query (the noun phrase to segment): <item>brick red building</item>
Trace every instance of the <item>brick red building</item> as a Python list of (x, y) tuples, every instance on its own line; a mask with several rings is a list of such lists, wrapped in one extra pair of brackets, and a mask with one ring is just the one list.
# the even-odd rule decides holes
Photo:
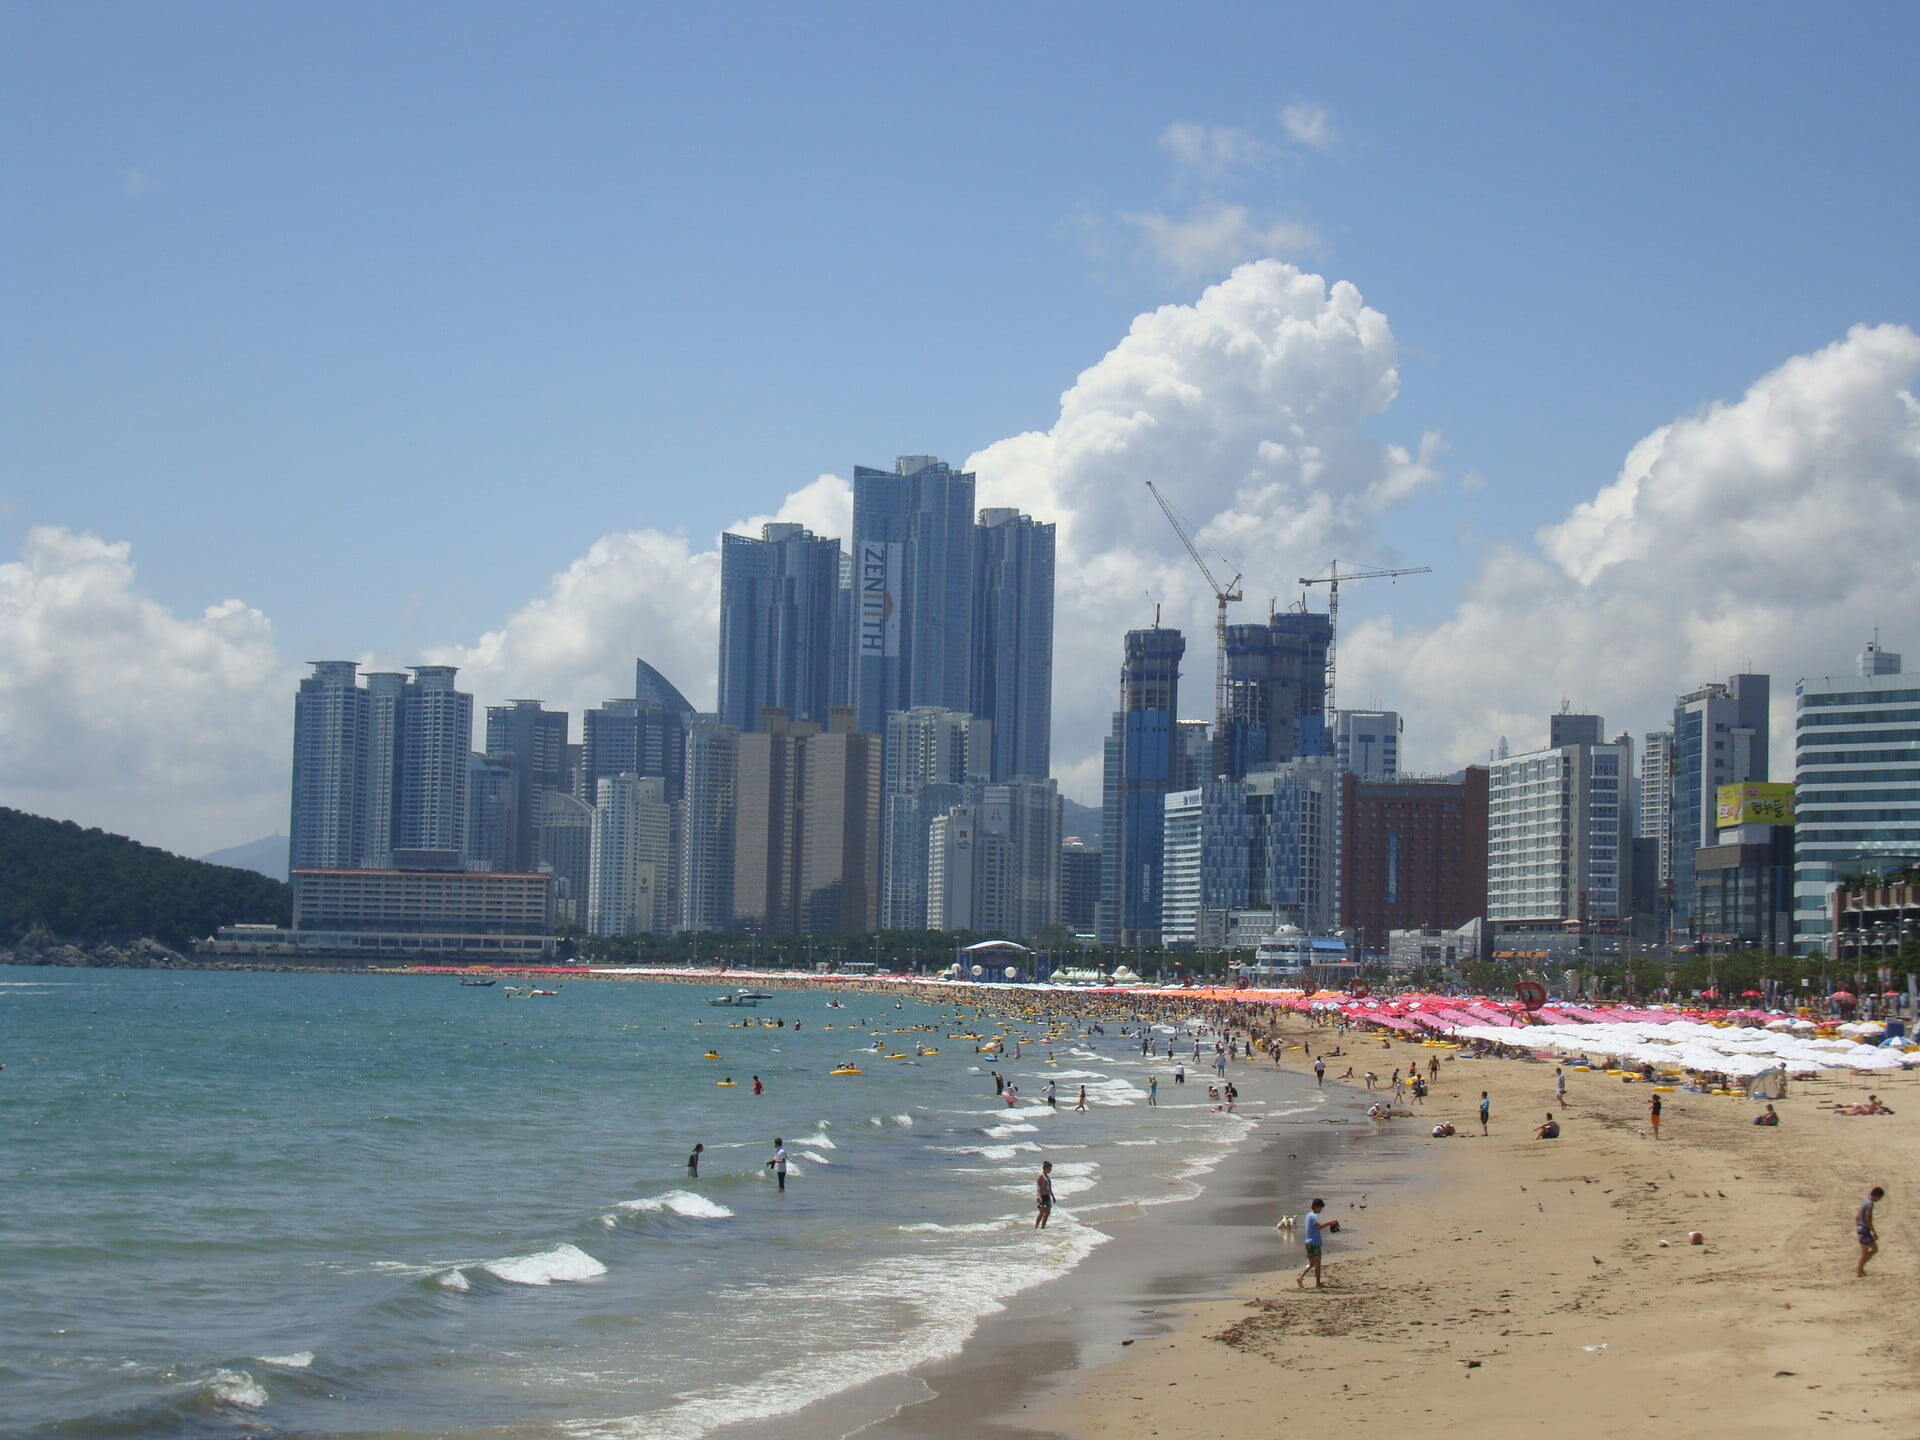
[(1488, 770), (1469, 766), (1457, 780), (1402, 779), (1369, 782), (1351, 773), (1342, 776), (1341, 882), (1340, 923), (1354, 933), (1362, 950), (1386, 952), (1389, 930), (1428, 927), (1453, 928), (1485, 914), (1487, 899)]

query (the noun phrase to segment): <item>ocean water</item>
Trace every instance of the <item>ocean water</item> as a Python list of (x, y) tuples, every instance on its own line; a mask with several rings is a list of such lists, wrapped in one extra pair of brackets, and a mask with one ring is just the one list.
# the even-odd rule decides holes
[[(555, 997), (521, 1000), (445, 978), (0, 969), (0, 1437), (330, 1436), (698, 1437), (732, 1421), (764, 1418), (950, 1352), (1007, 1296), (1073, 1266), (1105, 1239), (1101, 1216), (1186, 1197), (1261, 1113), (1217, 1114), (1198, 1075), (1176, 1088), (1160, 1062), (1160, 1106), (1147, 1108), (1138, 1043), (1115, 1035), (1023, 1049), (1022, 1060), (986, 1061), (946, 1023), (956, 1010), (862, 995), (783, 991), (752, 1012), (709, 1007), (717, 987), (576, 980)], [(1048, 1232), (1031, 1230), (1032, 1177), (1042, 1158), (1054, 1160), (1059, 1207)], [(792, 1167), (784, 1196), (765, 1165), (774, 1135), (785, 1137)], [(996, 1102), (989, 1071), (997, 1065), (1023, 1092), (1017, 1111)], [(708, 1147), (697, 1182), (683, 1164), (696, 1140)], [(866, 1074), (838, 1079), (825, 1071), (851, 1056)], [(1037, 1103), (1048, 1078), (1059, 1084), (1059, 1112)], [(1070, 1111), (1085, 1083), (1090, 1113)]]

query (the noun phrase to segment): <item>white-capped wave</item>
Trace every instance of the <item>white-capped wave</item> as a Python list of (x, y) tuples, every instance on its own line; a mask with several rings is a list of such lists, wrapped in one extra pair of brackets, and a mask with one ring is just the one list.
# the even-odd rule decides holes
[(470, 1290), (470, 1281), (461, 1269), (456, 1268), (437, 1273), (434, 1277), (434, 1283), (448, 1291), (463, 1292)]
[(914, 1121), (911, 1114), (903, 1113), (892, 1116), (895, 1125), (905, 1127), (913, 1125)]
[(989, 1137), (1002, 1138), (1015, 1133), (1033, 1133), (1038, 1131), (1038, 1127), (1032, 1124), (1021, 1122), (986, 1127), (982, 1133)]
[(204, 1383), (203, 1390), (206, 1395), (220, 1404), (248, 1410), (260, 1410), (266, 1406), (270, 1397), (265, 1387), (247, 1371), (236, 1369), (219, 1369)]
[[(1006, 1298), (1065, 1272), (1108, 1237), (1091, 1226), (1067, 1224), (1039, 1233), (1023, 1222), (1006, 1224), (1028, 1232), (1018, 1244), (990, 1241), (964, 1247), (928, 1246), (861, 1266), (852, 1272), (781, 1284), (781, 1303), (801, 1309), (856, 1301), (886, 1313), (891, 1321), (882, 1336), (840, 1345), (762, 1374), (756, 1381), (684, 1391), (664, 1409), (623, 1417), (562, 1422), (561, 1431), (580, 1440), (694, 1440), (732, 1424), (790, 1414), (815, 1401), (892, 1374), (904, 1372), (955, 1353), (983, 1318), (1004, 1309)], [(938, 1297), (937, 1303), (916, 1304), (909, 1297)]]
[(973, 1146), (938, 1147), (947, 1153), (974, 1155), (991, 1160), (1010, 1160), (1023, 1151), (1036, 1152), (1042, 1148), (1036, 1143), (1022, 1141), (1005, 1144)]
[(262, 1363), (284, 1368), (302, 1369), (310, 1367), (314, 1363), (315, 1355), (313, 1351), (299, 1351), (287, 1355), (277, 1356), (260, 1356), (255, 1358)]
[(673, 1190), (660, 1195), (619, 1202), (618, 1209), (639, 1213), (669, 1212), (686, 1218), (707, 1219), (731, 1218), (734, 1214), (732, 1210), (700, 1194), (683, 1190)]
[(825, 1157), (813, 1151), (810, 1150), (801, 1152), (802, 1156), (809, 1161), (823, 1165), (830, 1165), (833, 1163)]
[(1014, 1217), (1004, 1220), (945, 1224), (934, 1222), (919, 1222), (907, 1224), (898, 1227), (903, 1233), (919, 1233), (977, 1234), (994, 1232), (1028, 1224), (1024, 1217)]
[(831, 1140), (822, 1132), (815, 1135), (797, 1138), (791, 1143), (798, 1147), (808, 1147), (818, 1149), (832, 1149), (837, 1148)]
[(607, 1274), (607, 1266), (571, 1243), (563, 1243), (548, 1250), (522, 1256), (507, 1257), (487, 1262), (481, 1267), (498, 1278), (512, 1283), (533, 1286), (544, 1286), (554, 1283), (597, 1279)]
[(879, 1116), (869, 1116), (869, 1123), (876, 1127), (884, 1127), (884, 1120)]

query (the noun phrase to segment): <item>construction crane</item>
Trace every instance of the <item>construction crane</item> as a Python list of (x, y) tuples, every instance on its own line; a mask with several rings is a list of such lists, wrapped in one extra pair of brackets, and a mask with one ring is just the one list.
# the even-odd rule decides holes
[(1219, 582), (1198, 550), (1190, 533), (1153, 482), (1147, 481), (1146, 486), (1215, 595), (1217, 607), (1216, 632), (1216, 666), (1213, 749), (1215, 776), (1225, 774), (1229, 743), (1229, 691), (1227, 657), (1227, 624), (1228, 604), (1244, 599), (1240, 588), (1241, 574), (1237, 573), (1224, 586)]
[(1330, 740), (1336, 721), (1336, 653), (1338, 602), (1341, 582), (1346, 581), (1395, 577), (1431, 573), (1430, 566), (1340, 571), (1340, 561), (1333, 560), (1326, 575), (1300, 578), (1299, 583), (1304, 587), (1320, 584), (1328, 585), (1328, 611), (1330, 630), (1326, 660), (1325, 711)]

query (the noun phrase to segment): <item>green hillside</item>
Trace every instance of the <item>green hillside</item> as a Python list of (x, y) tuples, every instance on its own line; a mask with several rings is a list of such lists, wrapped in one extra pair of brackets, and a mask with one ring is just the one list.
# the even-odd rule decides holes
[(289, 924), (292, 893), (287, 885), (252, 872), (188, 859), (115, 835), (0, 807), (0, 945), (9, 945), (39, 925), (64, 941), (82, 945), (149, 937), (180, 949), (224, 924), (249, 921)]

